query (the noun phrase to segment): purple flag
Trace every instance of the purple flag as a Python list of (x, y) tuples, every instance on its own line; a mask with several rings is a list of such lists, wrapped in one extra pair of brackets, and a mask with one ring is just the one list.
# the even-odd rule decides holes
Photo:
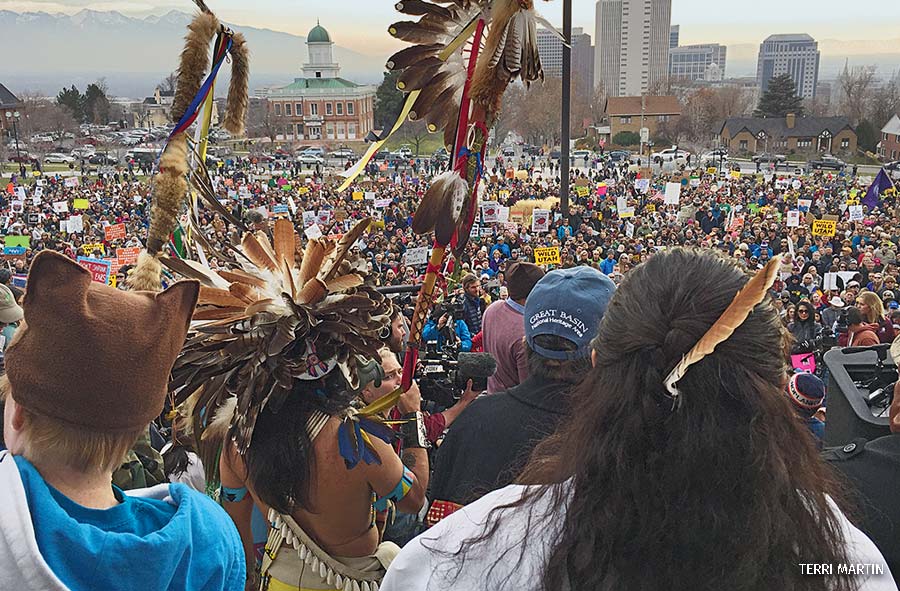
[(893, 183), (882, 168), (878, 174), (862, 200), (861, 203), (865, 205), (871, 210), (875, 208), (880, 204), (882, 191), (894, 188)]

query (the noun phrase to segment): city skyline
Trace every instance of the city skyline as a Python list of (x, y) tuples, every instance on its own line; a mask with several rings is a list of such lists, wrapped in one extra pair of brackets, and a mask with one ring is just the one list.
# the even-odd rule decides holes
[[(807, 33), (818, 40), (853, 41), (870, 40), (876, 49), (879, 42), (897, 38), (895, 23), (900, 19), (900, 3), (886, 3), (881, 0), (857, 0), (851, 17), (844, 14), (845, 3), (835, 0), (798, 0), (788, 3), (777, 0), (756, 0), (752, 11), (737, 14), (719, 10), (711, 11), (703, 0), (674, 0), (672, 4), (672, 24), (680, 25), (680, 45), (719, 43), (726, 45), (758, 44), (773, 33)], [(387, 25), (401, 17), (393, 8), (393, 1), (353, 0), (330, 4), (307, 0), (284, 2), (280, 0), (259, 0), (250, 7), (238, 0), (216, 0), (213, 9), (228, 22), (302, 35), (314, 25), (317, 19), (327, 22), (348, 48), (358, 51), (389, 53), (403, 45), (386, 34)], [(115, 10), (132, 16), (164, 13), (171, 10), (191, 11), (194, 4), (186, 2), (135, 0), (0, 0), (0, 10), (58, 12), (74, 13), (85, 8), (98, 11)], [(582, 28), (595, 39), (594, 15), (595, 1), (577, 0), (573, 4), (573, 26)], [(537, 9), (554, 25), (561, 26), (561, 2), (538, 2)]]

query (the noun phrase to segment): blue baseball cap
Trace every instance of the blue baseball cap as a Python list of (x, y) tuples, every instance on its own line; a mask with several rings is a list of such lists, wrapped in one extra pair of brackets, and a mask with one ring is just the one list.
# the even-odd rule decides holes
[[(551, 271), (538, 281), (527, 298), (524, 313), (526, 342), (533, 351), (546, 358), (558, 360), (570, 360), (583, 358), (590, 354), (590, 342), (596, 335), (602, 318), (616, 288), (614, 282), (606, 275), (591, 267), (580, 266), (572, 268)], [(578, 348), (574, 351), (563, 351), (547, 349), (535, 344), (534, 339), (540, 335), (554, 335), (571, 341)]]

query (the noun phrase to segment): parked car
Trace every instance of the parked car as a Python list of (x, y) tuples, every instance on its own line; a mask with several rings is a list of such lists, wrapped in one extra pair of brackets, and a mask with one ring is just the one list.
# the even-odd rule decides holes
[(506, 146), (501, 149), (501, 153), (503, 157), (515, 157), (516, 155), (516, 151), (514, 147), (512, 146)]
[(431, 158), (436, 161), (440, 163), (444, 163), (448, 162), (450, 158), (449, 153), (446, 148), (440, 148), (433, 153)]
[(780, 174), (788, 174), (796, 176), (799, 176), (803, 174), (803, 169), (799, 166), (785, 162), (781, 162), (774, 165), (774, 172)]
[(323, 157), (311, 152), (304, 152), (297, 156), (296, 161), (301, 164), (310, 166), (317, 165), (323, 166), (325, 162)]
[(700, 160), (700, 165), (716, 165), (720, 163), (728, 163), (728, 156), (727, 149), (723, 148), (718, 148), (708, 151), (701, 155)]
[(14, 163), (31, 164), (39, 161), (36, 157), (25, 151), (20, 151), (18, 155), (14, 153), (10, 155), (8, 160)]
[(557, 160), (561, 157), (561, 152), (560, 148), (552, 148), (549, 155), (551, 159)]
[(309, 147), (302, 149), (299, 153), (299, 155), (308, 155), (315, 156), (320, 158), (324, 158), (326, 154), (325, 148), (320, 147)]
[(75, 162), (74, 158), (65, 154), (59, 153), (50, 153), (45, 155), (43, 159), (45, 163), (67, 164), (71, 164)]
[(607, 153), (607, 157), (609, 161), (614, 162), (626, 161), (630, 158), (631, 154), (628, 150), (615, 150)]
[(807, 169), (813, 171), (824, 170), (843, 171), (847, 164), (843, 161), (829, 154), (825, 154), (820, 158), (816, 160), (812, 160), (807, 163)]
[(766, 153), (762, 153), (754, 156), (753, 155), (752, 162), (761, 164), (772, 163), (777, 164), (781, 162), (786, 162), (787, 159), (785, 155)]
[(356, 158), (356, 155), (352, 149), (344, 147), (346, 148), (340, 148), (329, 153), (328, 155), (333, 158), (350, 159)]
[(674, 147), (655, 152), (651, 154), (651, 161), (660, 164), (667, 162), (674, 162), (677, 164), (685, 164), (691, 153)]
[(118, 163), (116, 159), (108, 154), (100, 153), (95, 153), (88, 158), (88, 163), (95, 165), (115, 165)]
[(590, 150), (580, 149), (582, 150), (575, 150), (571, 153), (570, 160), (578, 161), (592, 158), (593, 154)]

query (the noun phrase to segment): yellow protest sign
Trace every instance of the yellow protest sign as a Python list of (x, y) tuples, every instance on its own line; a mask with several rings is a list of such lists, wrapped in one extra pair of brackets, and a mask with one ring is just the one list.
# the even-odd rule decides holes
[(506, 190), (501, 190), (500, 189), (499, 194), (500, 199), (508, 199), (510, 195), (510, 191)]
[(535, 263), (539, 265), (560, 264), (560, 252), (558, 247), (546, 247), (542, 248), (538, 248), (534, 249)]
[(655, 204), (647, 204), (645, 208), (647, 212), (654, 212), (656, 211), (656, 207)]
[(833, 220), (814, 220), (812, 223), (812, 234), (815, 236), (829, 236), (827, 237), (835, 236), (836, 230), (837, 222)]
[(95, 252), (99, 252), (105, 256), (105, 246), (101, 243), (85, 243), (82, 247), (86, 256), (89, 256)]
[(41, 172), (36, 170), (37, 171), (33, 171), (32, 174), (35, 177), (40, 177), (42, 173)]
[(741, 177), (741, 172), (736, 170), (731, 172), (731, 177), (736, 179), (740, 179)]
[(89, 199), (79, 198), (73, 200), (73, 208), (77, 210), (84, 210), (90, 208)]
[[(308, 187), (302, 186), (304, 187), (299, 187), (298, 192), (300, 195), (304, 195), (308, 193), (310, 191)], [(354, 195), (356, 194), (355, 192)]]
[(589, 193), (589, 188), (586, 186), (577, 186), (576, 188), (576, 192), (579, 197), (587, 197)]
[(706, 171), (709, 174), (713, 175), (717, 174), (718, 170), (716, 167), (708, 167)]
[(845, 202), (847, 206), (853, 206), (860, 205), (860, 200), (856, 199), (849, 199)]
[(364, 198), (364, 193), (359, 191), (354, 191), (352, 194), (352, 200), (355, 201), (362, 201)]

